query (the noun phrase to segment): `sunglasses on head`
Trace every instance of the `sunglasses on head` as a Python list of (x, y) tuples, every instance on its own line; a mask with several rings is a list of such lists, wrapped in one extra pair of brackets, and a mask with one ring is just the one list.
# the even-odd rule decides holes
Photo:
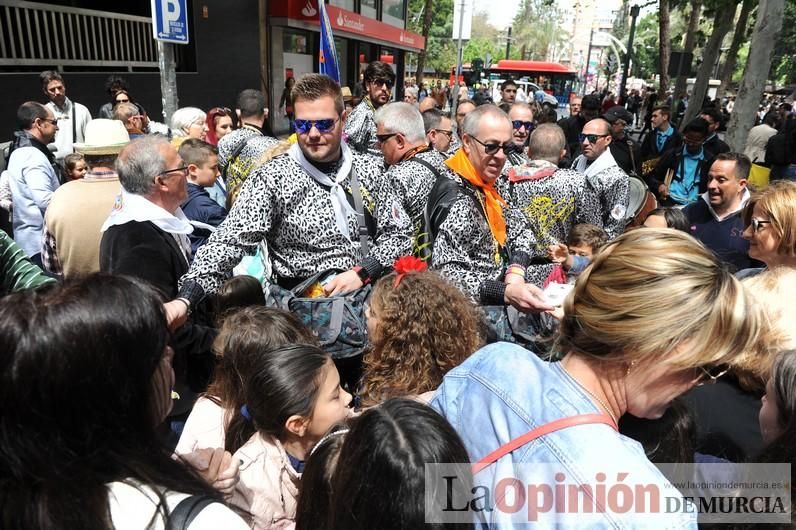
[(588, 143), (592, 144), (596, 143), (598, 139), (603, 138), (609, 136), (609, 134), (604, 134), (600, 135), (596, 134), (579, 134), (578, 137), (579, 142), (582, 143), (586, 140), (588, 140)]
[(328, 133), (333, 129), (338, 119), (338, 118), (311, 120), (300, 119), (296, 118), (294, 122), (296, 130), (299, 134), (305, 134), (309, 133), (313, 126), (321, 133)]
[(501, 149), (507, 156), (514, 148), (512, 143), (507, 143), (503, 144), (497, 143), (485, 143), (481, 141), (477, 138), (473, 136), (472, 138), (478, 143), (484, 147), (485, 154), (490, 155), (494, 155)]
[(535, 128), (535, 124), (531, 121), (513, 120), (512, 125), (515, 130), (520, 130), (523, 126), (527, 132), (531, 132)]

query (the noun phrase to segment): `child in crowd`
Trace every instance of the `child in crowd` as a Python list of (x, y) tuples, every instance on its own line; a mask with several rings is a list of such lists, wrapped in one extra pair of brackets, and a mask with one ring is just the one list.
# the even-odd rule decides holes
[(226, 316), (213, 346), (218, 360), (213, 378), (206, 392), (195, 403), (175, 450), (176, 454), (186, 454), (201, 448), (224, 448), (232, 454), (255, 433), (253, 426), (242, 417), (241, 408), (244, 404), (244, 382), (251, 374), (255, 358), (272, 349), (295, 343), (312, 343), (315, 337), (295, 316), (282, 310), (253, 305)]
[(792, 464), (796, 463), (796, 450), (793, 442), (796, 435), (796, 350), (789, 350), (778, 356), (774, 362), (770, 378), (767, 383), (765, 393), (761, 400), (762, 404), (759, 415), (760, 427), (765, 448), (762, 453), (755, 461), (760, 462), (782, 462)]
[[(283, 528), (290, 525), (295, 517), (299, 484), (305, 461), (311, 449), (331, 427), (349, 417), (352, 396), (341, 388), (339, 374), (330, 355), (313, 345), (297, 344), (269, 351), (252, 358), (251, 370), (246, 382), (245, 403), (242, 409), (243, 416), (257, 431), (232, 457), (240, 461), (240, 480), (230, 501), (253, 516), (253, 529)], [(377, 444), (374, 439), (368, 447)]]
[[(427, 524), (426, 513), (441, 517), (452, 496), (472, 495), (472, 476), (470, 459), (462, 441), (450, 424), (430, 407), (410, 399), (390, 399), (379, 406), (370, 408), (352, 421), (350, 428), (324, 438), (313, 451), (303, 477), (296, 530), (368, 529), (395, 530), (426, 528), (443, 528), (442, 524)], [(431, 473), (426, 464), (448, 464), (445, 474), (451, 474), (451, 464), (461, 464), (455, 467), (456, 480), (448, 483), (440, 476), (434, 489), (427, 491), (425, 480)], [(474, 528), (473, 522), (445, 524), (444, 527), (460, 530)], [(319, 500), (325, 494), (327, 498)]]
[(235, 276), (226, 281), (219, 290), (216, 296), (216, 313), (222, 319), (226, 314), (238, 309), (250, 306), (265, 306), (265, 296), (261, 283), (255, 278), (248, 275)]
[(551, 258), (561, 266), (555, 268), (544, 282), (545, 287), (551, 283), (574, 283), (578, 275), (591, 261), (593, 257), (608, 241), (608, 235), (602, 228), (589, 224), (578, 224), (572, 228), (565, 244), (554, 245), (550, 247), (549, 252)]
[(84, 178), (88, 170), (87, 162), (82, 154), (78, 153), (74, 153), (67, 155), (64, 159), (64, 166), (63, 170), (64, 178), (64, 182), (68, 182), (74, 180), (78, 180)]
[(441, 384), (443, 375), (462, 362), (482, 344), (478, 329), (479, 323), (476, 310), (461, 291), (434, 272), (427, 271), (424, 261), (414, 257), (403, 257), (395, 262), (395, 271), (378, 281), (366, 307), (366, 314), (371, 350), (364, 357), (363, 383), (361, 393), (363, 406), (374, 406), (389, 398), (418, 396), (423, 401)]
[(692, 234), (691, 224), (682, 209), (671, 207), (660, 207), (649, 212), (643, 224), (644, 227), (653, 228), (670, 228)]
[(190, 236), (192, 251), (194, 255), (198, 249), (227, 215), (227, 210), (212, 199), (205, 188), (213, 186), (220, 173), (218, 167), (218, 151), (216, 147), (198, 139), (188, 138), (180, 145), (179, 154), (188, 170), (188, 198), (182, 205), (183, 212), (194, 227), (194, 231)]

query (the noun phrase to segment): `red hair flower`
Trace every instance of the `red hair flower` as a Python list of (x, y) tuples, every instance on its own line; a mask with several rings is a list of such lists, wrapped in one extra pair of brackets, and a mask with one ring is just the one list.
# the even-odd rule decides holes
[(396, 260), (393, 266), (397, 275), (394, 282), (394, 287), (397, 287), (405, 274), (415, 272), (423, 272), (427, 270), (428, 266), (426, 262), (414, 256), (402, 256)]

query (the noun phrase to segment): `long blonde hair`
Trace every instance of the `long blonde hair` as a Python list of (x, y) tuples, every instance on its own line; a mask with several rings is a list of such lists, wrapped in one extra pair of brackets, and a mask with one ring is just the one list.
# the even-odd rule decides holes
[(796, 349), (796, 306), (792, 303), (796, 297), (796, 270), (790, 267), (776, 267), (746, 279), (742, 282), (750, 294), (761, 308), (764, 331), (757, 342), (741, 357), (734, 371), (741, 385), (748, 390), (762, 391), (770, 374), (773, 362), (778, 355), (784, 351)]
[[(607, 245), (578, 279), (564, 306), (565, 313), (557, 340), (558, 351), (565, 353), (573, 352), (609, 362), (628, 363), (665, 359), (671, 364), (684, 368), (723, 363), (731, 364), (747, 352), (758, 339), (760, 319), (757, 307), (738, 280), (726, 270), (713, 254), (688, 234), (670, 229), (644, 229), (626, 233)], [(688, 347), (674, 350), (688, 340)]]

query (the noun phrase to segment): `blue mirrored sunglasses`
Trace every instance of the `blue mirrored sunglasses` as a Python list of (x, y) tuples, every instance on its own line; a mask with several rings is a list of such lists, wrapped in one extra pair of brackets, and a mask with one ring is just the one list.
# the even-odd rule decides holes
[(331, 119), (308, 120), (300, 119), (295, 119), (294, 122), (296, 130), (299, 134), (307, 134), (311, 130), (313, 126), (321, 133), (327, 133), (332, 130), (338, 118)]

